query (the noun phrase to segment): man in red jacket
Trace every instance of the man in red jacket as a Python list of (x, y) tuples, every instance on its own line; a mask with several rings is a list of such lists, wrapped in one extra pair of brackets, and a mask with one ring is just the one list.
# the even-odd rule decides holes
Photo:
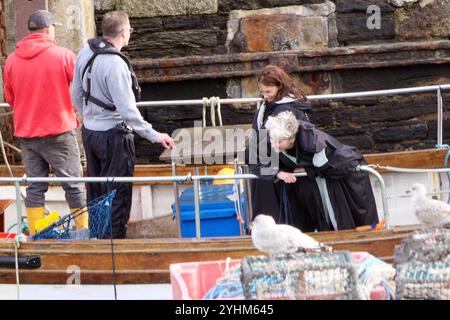
[[(80, 156), (74, 129), (78, 126), (76, 111), (71, 102), (70, 87), (72, 80), (76, 55), (68, 49), (57, 46), (55, 40), (55, 20), (52, 14), (45, 10), (38, 10), (31, 15), (28, 20), (28, 28), (31, 33), (16, 44), (16, 49), (6, 60), (4, 68), (4, 90), (6, 100), (14, 110), (14, 135), (20, 139), (22, 152), (22, 159), (28, 177), (48, 177), (50, 165), (57, 177), (80, 177), (81, 173)], [(31, 234), (35, 233), (34, 225), (37, 220), (44, 217), (45, 199), (45, 193), (48, 189), (48, 183), (35, 182), (28, 184), (25, 204), (27, 208), (27, 215)], [(72, 211), (86, 205), (84, 188), (82, 183), (63, 183), (63, 187), (68, 204)], [(85, 213), (76, 221), (77, 229), (87, 227), (87, 218)]]

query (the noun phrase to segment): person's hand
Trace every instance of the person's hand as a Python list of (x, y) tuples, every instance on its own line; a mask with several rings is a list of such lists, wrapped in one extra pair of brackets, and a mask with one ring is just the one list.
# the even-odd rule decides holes
[(294, 171), (294, 173), (302, 173), (306, 172), (304, 168), (296, 168)]
[(279, 171), (276, 176), (277, 176), (278, 179), (282, 180), (286, 183), (295, 183), (297, 179), (292, 173), (285, 172), (283, 171)]
[(161, 144), (164, 148), (169, 149), (173, 148), (175, 147), (175, 143), (174, 141), (168, 134), (164, 133), (160, 133), (158, 140), (156, 142)]

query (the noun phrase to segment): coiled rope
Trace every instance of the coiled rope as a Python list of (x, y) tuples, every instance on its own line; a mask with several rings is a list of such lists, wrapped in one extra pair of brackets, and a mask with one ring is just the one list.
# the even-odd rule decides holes
[(219, 125), (221, 126), (223, 125), (221, 111), (220, 97), (214, 97), (214, 96), (210, 98), (203, 97), (205, 98), (202, 98), (203, 103), (202, 118), (202, 123), (203, 127), (206, 127), (206, 114), (207, 110), (206, 110), (209, 105), (210, 109), (210, 114), (211, 124), (214, 128), (216, 125), (216, 109), (217, 111), (217, 116), (219, 120)]

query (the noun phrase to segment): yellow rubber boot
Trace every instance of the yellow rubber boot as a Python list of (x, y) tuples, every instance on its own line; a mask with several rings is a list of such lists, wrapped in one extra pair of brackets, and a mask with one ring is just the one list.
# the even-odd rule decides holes
[(40, 219), (44, 218), (45, 214), (45, 208), (43, 207), (36, 207), (34, 208), (26, 208), (27, 213), (27, 217), (29, 228), (29, 235), (34, 235), (36, 232), (35, 226), (35, 222)]
[(82, 208), (70, 208), (71, 212), (79, 211), (81, 214), (76, 217), (75, 220), (76, 230), (87, 229), (88, 227), (88, 220), (89, 216), (88, 215), (88, 211), (86, 207)]

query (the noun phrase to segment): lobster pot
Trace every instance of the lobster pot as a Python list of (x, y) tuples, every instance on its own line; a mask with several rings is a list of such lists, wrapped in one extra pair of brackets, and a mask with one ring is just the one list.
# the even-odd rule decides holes
[(357, 274), (352, 264), (351, 254), (347, 252), (326, 252), (322, 253), (305, 253), (277, 255), (274, 261), (265, 256), (246, 256), (241, 263), (241, 278), (245, 299), (288, 299), (313, 300), (336, 299), (359, 299), (360, 295), (357, 286)]
[(396, 248), (395, 257), (396, 281), (396, 299), (429, 299), (450, 300), (450, 231), (443, 229), (438, 229), (433, 237), (432, 231), (423, 231), (417, 232), (411, 235), (406, 239)]

